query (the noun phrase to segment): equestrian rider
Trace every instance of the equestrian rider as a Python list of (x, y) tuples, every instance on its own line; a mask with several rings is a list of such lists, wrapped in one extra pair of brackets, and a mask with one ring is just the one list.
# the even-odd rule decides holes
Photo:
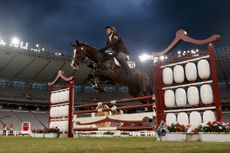
[[(106, 30), (106, 34), (108, 37), (107, 42), (105, 47), (100, 49), (99, 51), (101, 52), (105, 52), (108, 48), (111, 48), (115, 53), (115, 57), (124, 68), (126, 73), (129, 79), (132, 73), (127, 63), (127, 55), (129, 54), (127, 49), (124, 44), (121, 37), (120, 37), (116, 31), (115, 27), (109, 26), (108, 26), (104, 29)], [(107, 57), (105, 57), (100, 61), (105, 60), (103, 59)]]

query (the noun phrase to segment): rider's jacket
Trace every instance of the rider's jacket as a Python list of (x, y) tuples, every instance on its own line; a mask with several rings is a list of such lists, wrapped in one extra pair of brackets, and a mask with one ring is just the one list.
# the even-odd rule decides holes
[(106, 45), (102, 50), (104, 51), (108, 49), (109, 48), (113, 48), (111, 49), (117, 53), (122, 52), (123, 52), (127, 54), (128, 54), (128, 51), (123, 42), (121, 37), (116, 33), (114, 33), (109, 36), (108, 37)]

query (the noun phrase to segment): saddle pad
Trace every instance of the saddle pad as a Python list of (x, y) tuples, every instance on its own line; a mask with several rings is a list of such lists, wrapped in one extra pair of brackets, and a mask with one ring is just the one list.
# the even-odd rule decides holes
[[(134, 69), (136, 66), (136, 65), (135, 61), (130, 60), (128, 61), (127, 62), (130, 69)], [(114, 57), (114, 61), (117, 66), (121, 67), (121, 66), (117, 59), (115, 58)]]

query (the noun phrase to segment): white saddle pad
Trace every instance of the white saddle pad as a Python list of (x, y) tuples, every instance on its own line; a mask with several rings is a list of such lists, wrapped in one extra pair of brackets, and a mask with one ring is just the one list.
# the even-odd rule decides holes
[[(126, 62), (128, 63), (130, 69), (134, 69), (136, 66), (136, 65), (135, 61), (130, 60)], [(121, 67), (121, 66), (117, 59), (115, 58), (114, 57), (114, 61), (117, 66)]]

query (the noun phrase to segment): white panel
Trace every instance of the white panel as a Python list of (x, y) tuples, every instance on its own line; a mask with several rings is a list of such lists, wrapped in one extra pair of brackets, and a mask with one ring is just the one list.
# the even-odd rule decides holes
[(62, 92), (57, 92), (57, 97), (56, 95), (57, 99), (57, 103), (63, 102), (62, 101)]
[(187, 91), (188, 103), (191, 105), (195, 105), (199, 104), (199, 92), (197, 87), (193, 86), (189, 87)]
[(56, 107), (55, 109), (56, 113), (56, 117), (60, 117), (60, 112), (61, 114), (60, 109), (60, 107)]
[(181, 88), (177, 88), (179, 89), (176, 89), (176, 95), (175, 93), (176, 97), (176, 102), (177, 106), (185, 106), (186, 104), (186, 102), (187, 98), (185, 89)]
[(172, 124), (176, 124), (177, 123), (176, 119), (176, 115), (173, 113), (167, 113), (166, 118), (166, 124), (167, 126), (171, 126)]
[(58, 125), (59, 124), (60, 131), (68, 131), (68, 121), (59, 121)]
[(204, 104), (209, 104), (213, 103), (213, 93), (211, 85), (207, 84), (205, 84), (201, 86), (200, 91), (201, 99)]
[(53, 93), (54, 95), (54, 103), (58, 103), (59, 99), (59, 95), (58, 92)]
[(55, 95), (53, 92), (50, 96), (50, 101), (53, 105), (54, 101)]
[(62, 92), (57, 93), (59, 94), (59, 102), (63, 102), (64, 98), (64, 92), (60, 91)]
[(64, 111), (63, 116), (68, 116), (69, 110), (69, 105), (65, 105), (67, 106), (64, 106), (64, 110), (63, 113)]
[(53, 107), (51, 108), (50, 109), (50, 117), (55, 117), (54, 107)]
[(69, 90), (65, 90), (67, 91), (64, 91), (63, 97), (63, 101), (66, 102), (70, 101), (69, 100)]
[(179, 124), (184, 125), (185, 125), (185, 126), (189, 124), (189, 122), (187, 113), (183, 112), (180, 112), (177, 117), (177, 120)]
[(168, 68), (164, 68), (163, 71), (163, 81), (165, 85), (171, 85), (173, 82), (173, 72), (171, 68), (167, 67)]
[(210, 66), (208, 61), (204, 59), (203, 59), (199, 61), (197, 65), (199, 66), (197, 66), (198, 68), (198, 73), (200, 78), (203, 79), (208, 79), (210, 76)]
[(210, 110), (208, 110), (204, 112), (203, 115), (203, 123), (204, 123), (207, 124), (205, 123), (216, 121), (216, 117), (214, 112)]
[(188, 63), (187, 63), (185, 67), (185, 71), (186, 77), (188, 81), (195, 81), (197, 78), (197, 69), (195, 64), (191, 62), (190, 62)]
[(176, 65), (173, 70), (174, 76), (174, 81), (177, 83), (183, 83), (184, 81), (184, 77), (185, 77), (184, 73), (184, 69), (183, 66), (180, 65)]
[(165, 104), (166, 107), (174, 107), (175, 105), (175, 98), (173, 90), (166, 90), (164, 94)]
[(49, 127), (51, 128), (55, 128), (55, 123), (54, 122), (50, 122)]
[(190, 123), (191, 127), (196, 127), (201, 124), (202, 124), (201, 116), (199, 112), (195, 111), (192, 111), (190, 114)]

